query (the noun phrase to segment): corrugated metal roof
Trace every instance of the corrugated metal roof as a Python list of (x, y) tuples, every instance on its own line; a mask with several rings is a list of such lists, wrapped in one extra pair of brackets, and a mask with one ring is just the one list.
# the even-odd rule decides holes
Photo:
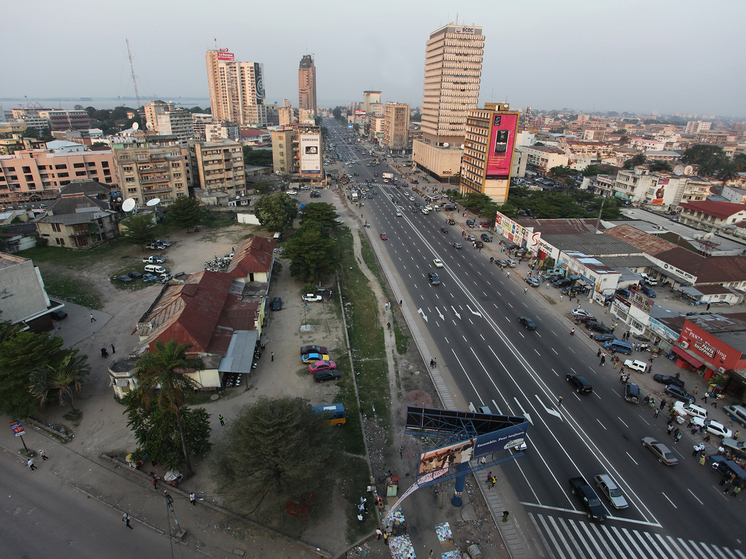
[[(529, 219), (526, 218), (514, 220), (523, 227), (528, 228), (533, 228), (534, 232), (540, 232), (542, 236), (552, 234), (558, 235), (565, 234), (579, 234), (596, 233), (596, 219)], [(605, 228), (599, 221), (599, 230), (603, 231)]]
[(707, 201), (697, 201), (683, 202), (678, 205), (682, 208), (703, 213), (717, 218), (724, 219), (733, 215), (741, 211), (746, 211), (746, 205), (729, 202)]
[(226, 271), (227, 274), (234, 278), (245, 278), (254, 273), (269, 273), (272, 264), (275, 241), (276, 240), (258, 236), (254, 236), (247, 240), (239, 246), (230, 265)]
[(660, 238), (659, 236), (649, 234), (644, 232), (637, 228), (630, 225), (620, 225), (609, 229), (605, 233), (605, 234), (630, 244), (645, 253), (651, 255), (655, 256), (663, 252), (678, 248), (675, 244)]

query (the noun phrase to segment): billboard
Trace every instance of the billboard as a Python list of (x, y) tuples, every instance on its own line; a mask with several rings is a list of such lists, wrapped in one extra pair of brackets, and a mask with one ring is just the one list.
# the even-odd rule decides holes
[(264, 105), (265, 97), (265, 92), (263, 82), (263, 64), (259, 63), (254, 63), (255, 87), (256, 97), (257, 101), (257, 105)]
[(217, 55), (217, 59), (220, 61), (234, 61), (234, 54), (229, 52), (227, 48), (223, 49), (219, 49)]
[(321, 163), (320, 134), (302, 134), (300, 137), (300, 152), (301, 174), (321, 174)]
[(490, 136), (489, 150), (487, 157), (487, 162), (486, 179), (509, 179), (510, 175), (514, 150), (515, 139), (519, 115), (516, 112), (512, 113), (494, 113)]

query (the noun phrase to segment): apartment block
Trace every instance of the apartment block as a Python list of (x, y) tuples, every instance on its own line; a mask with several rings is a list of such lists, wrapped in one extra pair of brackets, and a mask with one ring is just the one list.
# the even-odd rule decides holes
[(273, 167), (274, 174), (291, 175), (299, 172), (299, 161), (294, 157), (293, 142), (295, 138), (295, 131), (289, 127), (282, 130), (275, 130), (271, 131), (272, 137)]
[(187, 110), (182, 108), (178, 108), (172, 103), (164, 103), (163, 101), (153, 100), (150, 104), (145, 106), (146, 124), (148, 129), (160, 135), (176, 135), (181, 141), (186, 141), (194, 138), (195, 134), (194, 127), (194, 121), (191, 113)]
[(556, 166), (567, 166), (569, 159), (567, 155), (560, 148), (548, 146), (517, 146), (517, 150), (523, 152), (527, 155), (527, 164), (535, 167), (543, 173), (547, 172), (552, 168)]
[(410, 111), (409, 105), (400, 103), (387, 103), (384, 108), (384, 136), (383, 141), (384, 145), (392, 151), (402, 152), (408, 148), (409, 115)]
[(201, 113), (192, 113), (192, 120), (194, 131), (194, 139), (199, 140), (206, 140), (206, 125), (214, 122), (213, 118), (211, 114)]
[(117, 175), (123, 199), (132, 198), (139, 205), (143, 205), (152, 199), (158, 198), (166, 205), (179, 197), (188, 196), (188, 165), (186, 157), (186, 148), (181, 148), (179, 139), (174, 136), (147, 136), (143, 134), (126, 143), (118, 143), (112, 144)]
[(449, 178), (459, 172), (462, 147), (464, 141), (468, 109), (476, 109), (478, 105), (484, 47), (484, 37), (481, 27), (472, 27), (449, 24), (433, 32), (426, 44), (426, 53), (422, 116), (422, 140), (413, 141), (413, 162), (437, 178)]
[(298, 123), (298, 111), (290, 106), (284, 106), (279, 108), (279, 126), (284, 126)]
[(316, 70), (314, 61), (312, 55), (304, 55), (300, 61), (299, 70), (299, 109), (304, 109), (309, 111), (315, 116), (318, 112), (316, 92)]
[(240, 128), (235, 124), (228, 122), (223, 122), (221, 123), (213, 123), (205, 125), (205, 140), (211, 142), (226, 140), (239, 141), (241, 137)]
[(234, 141), (225, 140), (221, 141), (189, 142), (188, 151), (193, 186), (202, 190), (204, 194), (211, 195), (221, 193), (231, 197), (242, 196), (246, 195), (246, 182), (242, 143)]
[(59, 131), (79, 129), (86, 129), (90, 127), (90, 118), (88, 114), (85, 110), (38, 110), (38, 116), (48, 121), (51, 131)]
[(641, 166), (631, 170), (620, 170), (617, 175), (613, 189), (615, 196), (635, 202), (648, 205), (669, 207), (678, 205), (684, 194), (688, 177), (672, 175), (668, 173), (651, 172), (647, 167)]
[(0, 203), (9, 204), (30, 203), (53, 200), (58, 196), (60, 188), (75, 180), (91, 179), (110, 186), (112, 190), (116, 190), (118, 184), (112, 151), (89, 151), (70, 153), (53, 153), (47, 150), (18, 150), (12, 155), (0, 156)]
[(207, 71), (212, 115), (217, 122), (229, 121), (242, 126), (267, 126), (267, 116), (265, 104), (264, 71), (263, 64), (252, 62), (235, 62), (233, 53), (224, 50), (207, 50), (206, 55)]
[(295, 179), (313, 182), (323, 182), (325, 178), (323, 167), (323, 145), (321, 138), (320, 126), (299, 126), (272, 131), (273, 169), (275, 173), (289, 175)]

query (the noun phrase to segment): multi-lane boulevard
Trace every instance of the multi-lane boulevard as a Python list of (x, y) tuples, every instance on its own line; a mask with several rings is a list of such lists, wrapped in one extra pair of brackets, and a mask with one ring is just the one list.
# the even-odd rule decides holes
[[(549, 299), (541, 295), (546, 286), (530, 287), (511, 271), (490, 264), (488, 250), (481, 253), (462, 237), (462, 228), (446, 225), (447, 214), (412, 212), (410, 196), (423, 206), (427, 202), (407, 188), (380, 182), (384, 166), (368, 167), (359, 150), (340, 143), (342, 128), (327, 122), (335, 131), (337, 150), (354, 163), (347, 170), (359, 184), (370, 178), (378, 195), (365, 199), (364, 217), (372, 226), (372, 240), (380, 245), (400, 287), (416, 310), (417, 327), (431, 338), (441, 372), (467, 403), (489, 406), (493, 413), (529, 416), (529, 447), (524, 456), (501, 467), (536, 528), (540, 540), (552, 557), (743, 557), (746, 517), (741, 500), (722, 493), (718, 475), (699, 465), (686, 438), (677, 446), (666, 434), (665, 413), (655, 420), (651, 409), (624, 401), (618, 373), (608, 363), (601, 367), (596, 356), (597, 345), (580, 331), (572, 337), (570, 320), (551, 309)], [(608, 473), (623, 490), (630, 507), (616, 511), (602, 498), (611, 515), (604, 524), (590, 523), (580, 502), (571, 494), (568, 478), (582, 474), (589, 482), (599, 473)], [(640, 443), (643, 436), (655, 437), (672, 449), (680, 463), (672, 468), (662, 464)], [(577, 395), (565, 380), (566, 373), (581, 374), (593, 384), (593, 393)], [(519, 316), (529, 316), (538, 326), (534, 332), (520, 326)], [(442, 284), (430, 286), (427, 273), (437, 271)], [(443, 268), (435, 268), (433, 259), (442, 259)], [(385, 233), (389, 240), (380, 240), (379, 233)], [(402, 208), (401, 217), (396, 216), (396, 207)], [(460, 241), (462, 249), (452, 247)]]

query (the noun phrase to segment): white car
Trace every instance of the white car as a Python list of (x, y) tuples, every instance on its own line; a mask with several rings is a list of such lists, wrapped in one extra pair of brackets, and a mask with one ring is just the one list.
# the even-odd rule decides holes
[(647, 369), (647, 365), (645, 362), (637, 360), (625, 360), (624, 363), (625, 368), (634, 370), (643, 373), (645, 373)]
[(438, 268), (442, 268), (443, 267), (443, 263), (441, 259), (437, 258), (436, 257), (433, 261), (434, 265)]
[(701, 429), (720, 437), (730, 439), (733, 435), (732, 431), (719, 422), (712, 420), (704, 420), (698, 417), (692, 417), (691, 420), (692, 423), (701, 427)]
[(318, 302), (323, 300), (323, 298), (321, 295), (311, 294), (305, 294), (307, 295), (303, 295), (302, 300), (305, 302)]
[(589, 312), (581, 308), (577, 308), (572, 310), (571, 313), (573, 316), (580, 317), (591, 316), (593, 315)]
[(614, 508), (619, 509), (624, 509), (630, 506), (624, 497), (622, 491), (608, 474), (600, 474), (593, 477), (597, 486), (601, 491), (609, 500)]

